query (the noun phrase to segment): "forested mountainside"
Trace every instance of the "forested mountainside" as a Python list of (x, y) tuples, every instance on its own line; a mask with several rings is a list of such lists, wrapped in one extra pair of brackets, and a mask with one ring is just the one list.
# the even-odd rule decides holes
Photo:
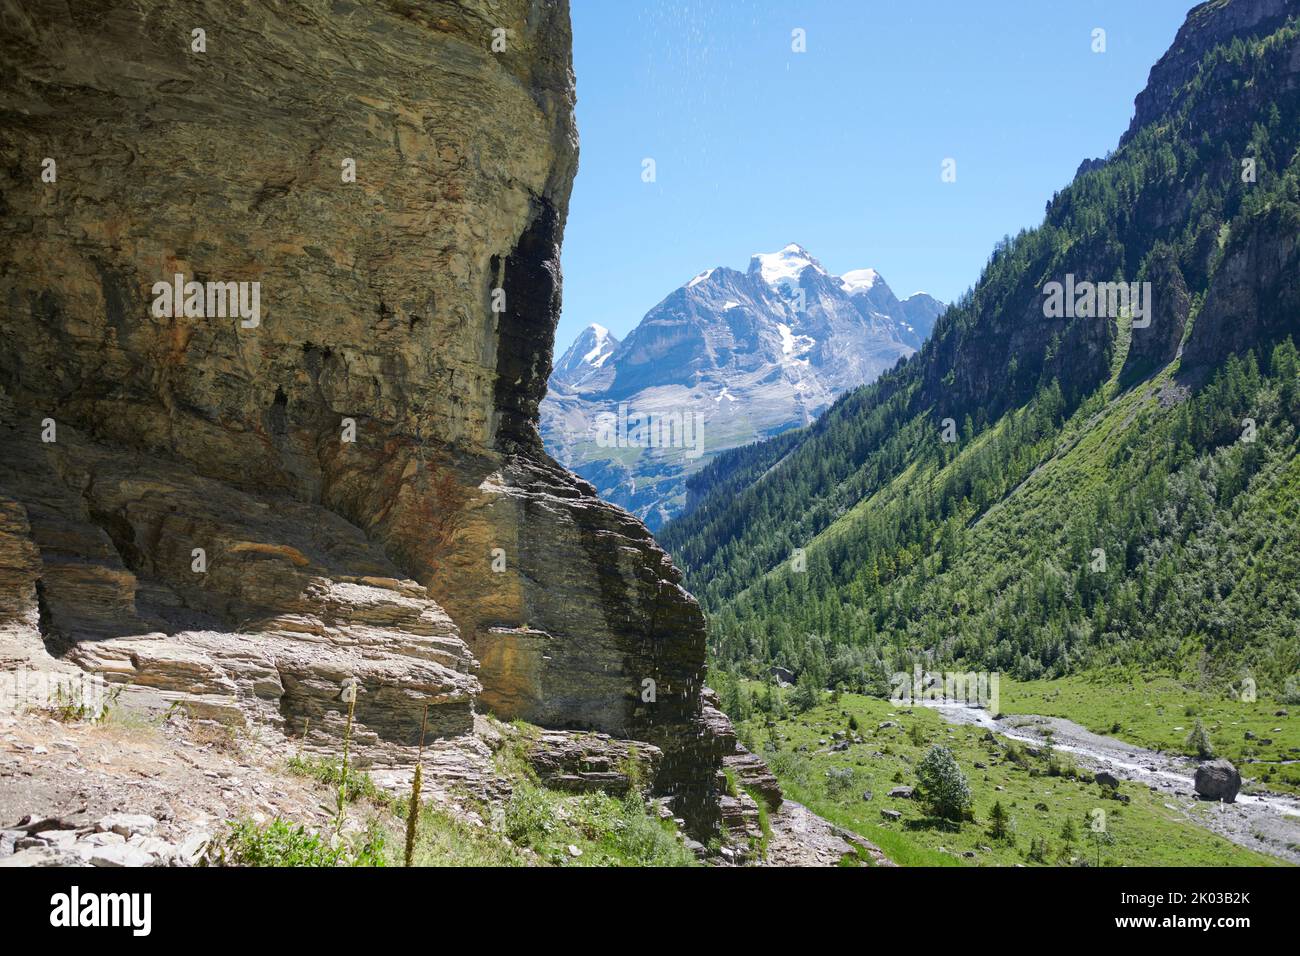
[[(1111, 156), (1083, 164), (1073, 183), (1049, 200), (1043, 224), (998, 244), (974, 288), (944, 314), (925, 348), (874, 383), (842, 397), (814, 426), (722, 455), (691, 481), (699, 506), (660, 534), (711, 616), (711, 651), (724, 668), (755, 673), (776, 662), (821, 685), (880, 691), (890, 673), (920, 662), (959, 662), (1031, 679), (1117, 662), (1172, 666), (1231, 683), (1250, 677), (1263, 689), (1283, 692), (1300, 667), (1300, 463), (1297, 459), (1300, 391), (1295, 340), (1300, 338), (1300, 35), (1296, 4), (1275, 0), (1217, 0), (1196, 7), (1139, 97), (1134, 121)], [(1150, 301), (1108, 318), (1045, 308), (1048, 283), (1150, 282)]]

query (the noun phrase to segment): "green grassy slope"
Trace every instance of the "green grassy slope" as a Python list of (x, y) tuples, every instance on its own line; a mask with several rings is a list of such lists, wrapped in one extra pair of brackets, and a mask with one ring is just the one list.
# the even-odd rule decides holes
[[(1069, 759), (1052, 762), (1046, 754), (1037, 757), (975, 727), (951, 727), (933, 710), (901, 708), (874, 698), (845, 694), (802, 713), (774, 720), (751, 719), (740, 724), (741, 735), (763, 753), (789, 795), (823, 816), (870, 839), (899, 865), (932, 866), (1076, 865), (1263, 866), (1283, 865), (1275, 858), (1244, 849), (1189, 821), (1185, 814), (1207, 812), (1204, 804), (1187, 811), (1162, 795), (1135, 784), (1121, 783), (1119, 791), (1129, 802), (1113, 800), (1088, 775), (1078, 778)], [(915, 766), (935, 743), (950, 748), (974, 793), (973, 818), (956, 825), (933, 820), (916, 799), (889, 798), (890, 789), (916, 783)], [(995, 801), (1006, 811), (1008, 835), (998, 838), (991, 834), (991, 815)], [(1107, 839), (1093, 839), (1090, 835), (1096, 809), (1103, 810)], [(863, 738), (842, 752), (831, 752), (835, 733)], [(1015, 688), (1015, 699), (1032, 700), (1040, 688), (1030, 685)], [(881, 810), (899, 812), (898, 820), (887, 820)]]

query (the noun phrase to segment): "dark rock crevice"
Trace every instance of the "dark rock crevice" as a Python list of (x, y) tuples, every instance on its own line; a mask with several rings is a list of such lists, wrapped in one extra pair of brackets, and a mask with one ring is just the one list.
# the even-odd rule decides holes
[[(505, 310), (498, 317), (494, 403), (497, 418), (495, 444), (502, 453), (544, 454), (537, 426), (539, 404), (544, 397), (551, 369), (554, 332), (561, 308), (560, 237), (563, 226), (557, 210), (545, 197), (535, 200), (531, 220), (501, 266), (499, 281), (497, 267), (488, 273), (504, 292)], [(490, 311), (494, 291), (490, 287), (485, 297)]]

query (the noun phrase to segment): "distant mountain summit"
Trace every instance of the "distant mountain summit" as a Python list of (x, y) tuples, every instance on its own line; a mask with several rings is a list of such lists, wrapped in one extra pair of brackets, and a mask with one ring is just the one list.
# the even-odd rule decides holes
[(945, 305), (923, 292), (900, 301), (875, 269), (859, 269), (835, 277), (801, 246), (793, 243), (776, 252), (754, 254), (745, 273), (722, 265), (697, 274), (654, 307), (621, 343), (600, 325), (588, 326), (556, 363), (542, 408), (541, 429), (547, 448), (558, 460), (597, 486), (602, 496), (632, 511), (654, 529), (686, 507), (685, 478), (719, 452), (810, 423), (844, 391), (870, 381), (921, 346)]
[(584, 329), (554, 366), (550, 381), (554, 383), (562, 383), (571, 387), (579, 387), (594, 374), (598, 373), (620, 343), (605, 327), (594, 323)]

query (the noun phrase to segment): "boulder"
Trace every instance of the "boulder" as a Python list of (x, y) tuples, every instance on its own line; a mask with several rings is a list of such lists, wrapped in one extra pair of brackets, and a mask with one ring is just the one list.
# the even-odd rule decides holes
[(1241, 783), (1240, 773), (1230, 761), (1221, 758), (1202, 763), (1196, 770), (1194, 780), (1194, 787), (1197, 794), (1204, 799), (1233, 803), (1240, 789)]
[(641, 790), (645, 790), (655, 778), (663, 752), (652, 744), (639, 741), (616, 739), (606, 734), (559, 731), (544, 731), (534, 738), (524, 740), (526, 758), (546, 786), (570, 792), (592, 792), (598, 790), (621, 796), (627, 793), (635, 777)]
[(1095, 782), (1104, 787), (1111, 789), (1117, 788), (1119, 784), (1118, 778), (1106, 771), (1099, 771), (1094, 778)]
[(94, 867), (140, 867), (156, 865), (158, 858), (154, 855), (139, 847), (123, 844), (87, 848), (82, 857)]
[(0, 867), (65, 867), (82, 865), (80, 859), (77, 855), (56, 847), (45, 846), (25, 849), (11, 855), (0, 858)]
[(914, 795), (914, 788), (910, 786), (901, 786), (893, 788), (889, 791), (888, 796), (892, 798), (903, 799), (913, 799)]
[(138, 833), (152, 833), (158, 823), (153, 817), (143, 814), (116, 813), (100, 818), (96, 826), (97, 832), (103, 833), (110, 832), (118, 834), (128, 839)]

